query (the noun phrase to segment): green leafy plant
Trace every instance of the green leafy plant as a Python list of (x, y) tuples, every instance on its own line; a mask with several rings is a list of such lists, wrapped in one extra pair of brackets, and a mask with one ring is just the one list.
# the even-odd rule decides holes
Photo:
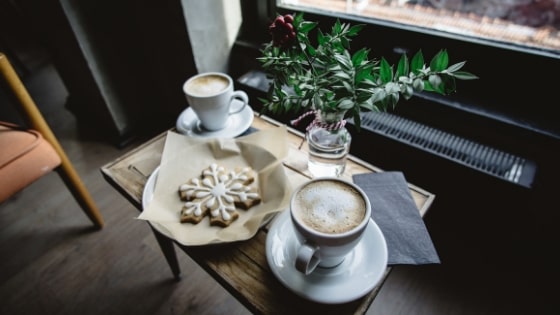
[[(304, 20), (303, 13), (292, 15), (278, 15), (269, 28), (272, 39), (261, 51), (262, 56), (258, 58), (270, 81), (267, 99), (260, 99), (265, 111), (276, 113), (298, 112), (307, 109), (326, 113), (345, 112), (345, 118), (353, 117), (358, 131), (361, 125), (360, 111), (383, 111), (395, 107), (401, 96), (406, 99), (411, 98), (415, 92), (427, 91), (446, 95), (455, 91), (457, 79), (462, 80), (478, 79), (476, 75), (461, 70), (465, 64), (465, 61), (449, 65), (449, 57), (446, 50), (440, 50), (426, 66), (423, 54), (419, 50), (410, 61), (404, 53), (401, 57), (396, 68), (385, 59), (369, 59), (370, 49), (362, 48), (350, 54), (350, 40), (359, 34), (365, 25), (351, 25), (336, 21), (328, 34), (317, 28), (318, 23)], [(311, 31), (317, 29), (316, 43), (312, 43), (309, 37)]]

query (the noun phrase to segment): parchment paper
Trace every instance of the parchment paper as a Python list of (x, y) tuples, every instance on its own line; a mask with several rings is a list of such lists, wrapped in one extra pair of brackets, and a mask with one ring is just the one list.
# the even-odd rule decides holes
[[(167, 236), (172, 238), (185, 245), (201, 245), (246, 240), (255, 235), (261, 225), (273, 215), (287, 207), (292, 189), (281, 162), (288, 153), (287, 132), (285, 125), (277, 128), (256, 132), (246, 136), (233, 139), (200, 139), (190, 137), (170, 131), (167, 135), (152, 199), (138, 218), (152, 222), (154, 227)], [(253, 185), (257, 186), (261, 195), (261, 203), (247, 210), (238, 209), (239, 218), (226, 228), (210, 226), (209, 219), (205, 217), (199, 224), (180, 223), (180, 212), (184, 202), (179, 199), (178, 187), (192, 178), (200, 176), (203, 170), (209, 167), (211, 163), (215, 163), (229, 170), (250, 165), (257, 174)]]

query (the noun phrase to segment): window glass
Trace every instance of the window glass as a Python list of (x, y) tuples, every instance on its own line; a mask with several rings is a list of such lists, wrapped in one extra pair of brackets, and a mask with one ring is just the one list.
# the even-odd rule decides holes
[(372, 22), (387, 22), (405, 25), (429, 32), (438, 31), (444, 36), (448, 34), (462, 37), (468, 40), (485, 40), (489, 44), (508, 45), (514, 48), (532, 49), (536, 52), (544, 52), (560, 56), (560, 0), (278, 0), (276, 4), (320, 12), (330, 12), (336, 15), (344, 15), (366, 19)]

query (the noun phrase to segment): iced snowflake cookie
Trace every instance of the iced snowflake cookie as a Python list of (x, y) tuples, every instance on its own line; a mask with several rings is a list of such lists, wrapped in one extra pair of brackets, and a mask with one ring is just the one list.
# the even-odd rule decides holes
[(179, 195), (182, 200), (186, 201), (181, 210), (181, 223), (199, 223), (205, 216), (209, 216), (210, 221), (210, 225), (214, 225), (224, 227), (228, 226), (240, 216), (236, 209), (247, 210), (260, 202), (261, 200), (257, 187), (248, 186), (254, 182), (255, 174), (251, 167), (237, 168), (233, 171), (227, 172), (224, 168), (214, 163), (207, 168), (203, 170), (200, 178), (192, 178), (186, 183), (179, 186)]

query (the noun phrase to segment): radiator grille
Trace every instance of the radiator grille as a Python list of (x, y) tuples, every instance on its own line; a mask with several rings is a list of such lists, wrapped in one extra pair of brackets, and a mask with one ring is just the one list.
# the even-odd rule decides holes
[(532, 161), (452, 134), (389, 113), (379, 112), (369, 112), (362, 115), (362, 128), (375, 132), (416, 147), (485, 173), (522, 186), (530, 187), (533, 181), (537, 165)]

